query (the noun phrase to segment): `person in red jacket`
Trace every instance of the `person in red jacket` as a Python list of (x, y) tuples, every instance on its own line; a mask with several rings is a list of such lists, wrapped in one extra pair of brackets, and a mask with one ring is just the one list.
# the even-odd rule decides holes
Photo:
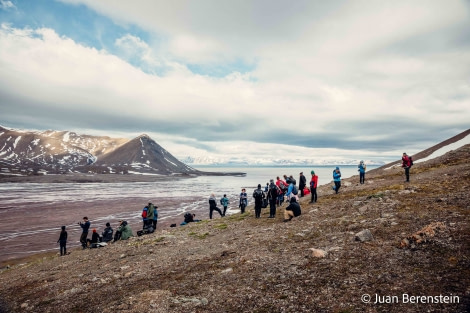
[(402, 166), (405, 170), (406, 182), (409, 182), (409, 172), (411, 165), (411, 160), (409, 156), (405, 153), (403, 153), (402, 160)]
[(312, 169), (311, 173), (312, 177), (311, 178), (310, 185), (311, 199), (310, 203), (314, 203), (317, 202), (317, 191), (316, 191), (318, 183), (318, 177)]

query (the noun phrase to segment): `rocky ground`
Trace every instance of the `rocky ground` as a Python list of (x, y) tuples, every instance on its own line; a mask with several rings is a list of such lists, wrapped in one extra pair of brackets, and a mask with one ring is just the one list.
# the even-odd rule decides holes
[[(470, 312), (470, 231), (469, 227), (470, 149), (468, 145), (436, 159), (415, 165), (411, 171), (411, 183), (403, 183), (403, 169), (379, 169), (366, 173), (366, 184), (359, 186), (357, 176), (344, 180), (340, 194), (332, 194), (331, 185), (320, 186), (318, 203), (310, 204), (307, 197), (301, 199), (302, 215), (287, 223), (283, 222), (281, 207), (275, 219), (268, 219), (269, 212), (265, 208), (261, 219), (255, 219), (251, 209), (247, 213), (158, 231), (153, 234), (116, 243), (101, 249), (74, 250), (68, 256), (38, 255), (24, 263), (5, 268), (0, 275), (0, 312)], [(412, 296), (429, 296), (429, 298), (409, 298)]]

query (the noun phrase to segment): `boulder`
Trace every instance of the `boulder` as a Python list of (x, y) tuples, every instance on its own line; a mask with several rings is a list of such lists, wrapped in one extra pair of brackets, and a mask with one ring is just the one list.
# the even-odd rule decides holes
[(369, 229), (365, 229), (355, 234), (355, 240), (358, 241), (362, 242), (371, 241), (374, 239), (372, 234)]

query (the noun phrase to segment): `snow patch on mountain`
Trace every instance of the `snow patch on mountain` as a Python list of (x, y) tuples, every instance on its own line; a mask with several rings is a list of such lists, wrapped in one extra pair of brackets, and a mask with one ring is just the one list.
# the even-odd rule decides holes
[(455, 150), (465, 145), (470, 144), (470, 135), (467, 135), (467, 136), (455, 142), (445, 146), (435, 151), (430, 155), (424, 158), (414, 161), (414, 163), (424, 162), (425, 161), (436, 158), (443, 155), (448, 152)]

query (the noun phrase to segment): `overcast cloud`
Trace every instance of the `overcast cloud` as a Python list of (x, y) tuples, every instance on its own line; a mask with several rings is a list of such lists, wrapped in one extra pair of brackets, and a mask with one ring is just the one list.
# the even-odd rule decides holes
[(88, 134), (133, 137), (145, 132), (177, 157), (200, 156), (238, 158), (242, 157), (336, 159), (342, 158), (386, 160), (398, 159), (402, 152), (415, 153), (469, 128), (470, 108), (470, 6), (468, 1), (259, 1), (127, 1), (105, 0), (19, 1), (0, 0), (0, 124), (13, 128), (70, 130)]

